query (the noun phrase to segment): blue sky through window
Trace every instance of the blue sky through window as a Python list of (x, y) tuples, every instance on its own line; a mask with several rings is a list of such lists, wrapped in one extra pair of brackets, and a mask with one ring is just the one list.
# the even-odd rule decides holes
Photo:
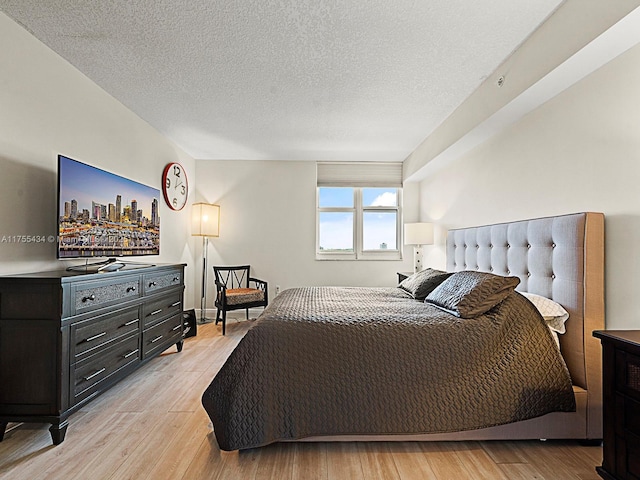
[(363, 246), (364, 250), (392, 249), (397, 249), (396, 240), (396, 219), (397, 215), (395, 211), (392, 212), (363, 212)]
[(320, 215), (319, 245), (321, 250), (347, 251), (354, 252), (353, 237), (353, 213), (341, 212), (321, 212)]
[[(324, 251), (354, 251), (354, 214), (352, 210), (348, 212), (319, 212), (319, 241), (320, 249)], [(362, 214), (362, 237), (364, 250), (397, 250), (397, 211), (380, 211), (365, 210)], [(319, 187), (318, 202), (320, 208), (354, 208), (354, 189), (342, 187)], [(372, 207), (397, 206), (397, 188), (362, 188), (362, 202), (363, 208)]]
[(346, 207), (353, 208), (354, 204), (354, 188), (334, 187), (321, 187), (319, 190), (319, 207)]

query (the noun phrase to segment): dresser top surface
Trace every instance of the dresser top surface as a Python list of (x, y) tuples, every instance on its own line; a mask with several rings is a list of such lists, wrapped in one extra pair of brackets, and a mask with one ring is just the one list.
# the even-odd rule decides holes
[(603, 340), (608, 340), (630, 344), (640, 347), (640, 330), (598, 330), (593, 332), (594, 336)]
[(137, 264), (129, 264), (116, 271), (108, 272), (97, 272), (69, 271), (64, 269), (48, 271), (0, 276), (0, 281), (5, 280), (13, 281), (30, 280), (38, 279), (39, 280), (53, 280), (65, 282), (69, 281), (73, 281), (80, 278), (88, 280), (95, 279), (104, 279), (110, 276), (117, 276), (134, 273), (143, 273), (166, 268), (185, 267), (187, 264), (151, 264), (147, 265)]

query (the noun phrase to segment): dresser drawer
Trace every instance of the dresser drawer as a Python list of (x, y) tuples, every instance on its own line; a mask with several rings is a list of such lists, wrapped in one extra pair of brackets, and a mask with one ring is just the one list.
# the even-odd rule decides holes
[(640, 357), (625, 351), (618, 350), (616, 353), (616, 390), (622, 392), (631, 397), (632, 397), (640, 402)]
[(618, 393), (616, 396), (615, 404), (616, 408), (616, 430), (620, 435), (630, 433), (639, 439), (640, 439), (640, 402), (622, 394)]
[(629, 480), (636, 480), (640, 479), (640, 437), (627, 432), (624, 438), (617, 437), (616, 445), (619, 454), (616, 460), (616, 469), (621, 478)]
[(71, 394), (72, 404), (75, 404), (103, 388), (103, 383), (110, 383), (116, 380), (116, 373), (130, 365), (134, 368), (140, 359), (139, 344), (139, 333), (110, 346), (96, 354), (76, 363), (71, 366), (71, 381), (72, 389)]
[(164, 296), (162, 296), (154, 300), (146, 302), (143, 306), (143, 319), (145, 328), (164, 318), (169, 315), (173, 315), (182, 312), (182, 292), (177, 292)]
[(182, 339), (182, 331), (183, 325), (182, 318), (182, 314), (180, 313), (143, 331), (142, 348), (142, 358), (145, 359), (153, 354), (164, 350), (173, 343), (176, 343)]
[(101, 348), (105, 347), (121, 338), (138, 332), (140, 327), (140, 322), (139, 307), (136, 306), (109, 313), (96, 317), (90, 317), (85, 320), (71, 324), (70, 329), (70, 342), (72, 363), (78, 361), (87, 355), (91, 355)]
[(87, 282), (73, 285), (71, 291), (71, 314), (75, 315), (111, 305), (121, 303), (129, 299), (133, 300), (140, 297), (139, 276), (126, 276), (121, 278), (115, 278), (108, 282), (103, 281)]
[(164, 289), (177, 286), (182, 285), (182, 270), (175, 269), (177, 270), (165, 271), (161, 273), (145, 274), (143, 277), (143, 282), (144, 294), (147, 295), (155, 293)]

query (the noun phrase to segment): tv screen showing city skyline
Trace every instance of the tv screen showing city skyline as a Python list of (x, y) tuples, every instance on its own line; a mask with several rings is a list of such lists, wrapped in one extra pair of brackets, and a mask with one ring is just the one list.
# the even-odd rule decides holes
[(159, 202), (160, 190), (67, 157), (58, 155), (58, 258), (153, 255), (159, 254), (160, 234)]

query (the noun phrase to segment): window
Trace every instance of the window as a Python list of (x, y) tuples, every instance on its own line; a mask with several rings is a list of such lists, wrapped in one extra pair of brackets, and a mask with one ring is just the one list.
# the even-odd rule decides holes
[(318, 162), (316, 166), (317, 182), (317, 214), (316, 259), (327, 260), (343, 259), (354, 260), (363, 260), (402, 259), (401, 235), (402, 179), (402, 162)]
[(402, 251), (400, 247), (401, 188), (392, 187), (328, 187), (318, 186), (317, 191), (317, 236), (316, 259), (373, 260), (390, 259), (401, 260)]

